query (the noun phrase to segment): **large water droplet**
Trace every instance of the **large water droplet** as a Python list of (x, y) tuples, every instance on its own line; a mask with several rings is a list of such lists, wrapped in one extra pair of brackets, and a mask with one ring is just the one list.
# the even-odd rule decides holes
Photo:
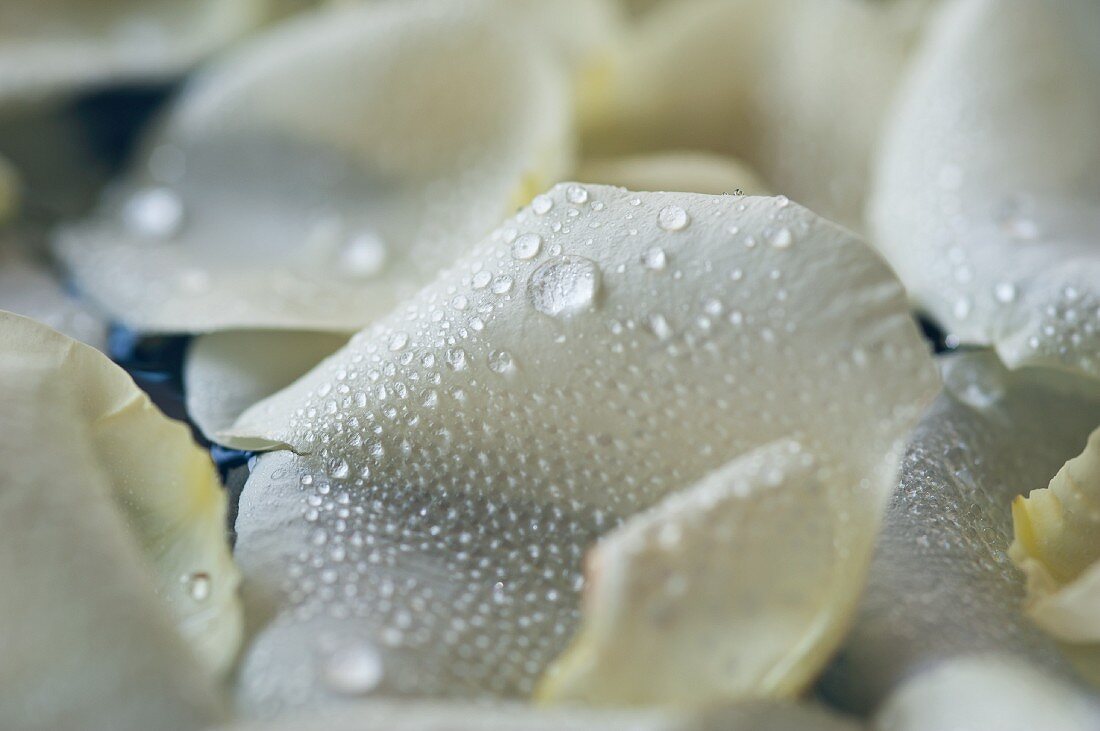
[(688, 214), (683, 208), (673, 205), (663, 207), (659, 212), (657, 220), (660, 227), (667, 231), (676, 231), (684, 229), (688, 224), (690, 219)]
[(145, 188), (134, 193), (125, 203), (122, 210), (122, 217), (127, 227), (137, 234), (145, 237), (164, 239), (170, 238), (178, 233), (183, 224), (184, 212), (183, 202), (172, 189), (164, 187)]
[(590, 308), (595, 300), (600, 286), (601, 278), (600, 269), (594, 261), (583, 257), (566, 255), (553, 258), (540, 265), (531, 275), (527, 284), (527, 294), (529, 301), (536, 310), (550, 316), (561, 317), (569, 316)]
[(544, 215), (552, 209), (554, 204), (553, 200), (550, 196), (543, 194), (538, 195), (532, 200), (531, 207), (534, 212), (539, 215)]
[(488, 360), (489, 368), (493, 371), (500, 374), (505, 374), (513, 371), (515, 367), (514, 359), (509, 352), (501, 350), (497, 350), (490, 353)]

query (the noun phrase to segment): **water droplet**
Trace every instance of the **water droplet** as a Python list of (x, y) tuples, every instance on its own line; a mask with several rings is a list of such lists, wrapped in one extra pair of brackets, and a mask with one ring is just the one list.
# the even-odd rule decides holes
[(777, 208), (784, 208), (788, 206), (790, 202), (788, 197), (784, 195), (780, 195), (775, 198), (775, 204)]
[(472, 285), (475, 290), (483, 289), (489, 285), (492, 279), (492, 273), (483, 270), (475, 274), (472, 279)]
[(644, 266), (650, 270), (659, 271), (665, 269), (667, 262), (667, 256), (665, 251), (659, 247), (652, 247), (643, 253), (641, 260)]
[(664, 316), (658, 313), (651, 315), (647, 318), (647, 323), (650, 330), (658, 339), (663, 341), (671, 338), (674, 333), (673, 329)]
[(371, 278), (379, 274), (384, 268), (387, 257), (387, 249), (384, 241), (378, 236), (372, 232), (362, 232), (350, 238), (341, 248), (338, 254), (338, 264), (344, 274), (357, 279), (364, 279)]
[(466, 352), (461, 348), (451, 348), (446, 352), (445, 359), (447, 364), (452, 370), (459, 371), (463, 370), (466, 366)]
[(589, 196), (587, 189), (579, 185), (570, 185), (566, 191), (567, 200), (575, 204), (583, 204), (588, 200)]
[(780, 249), (785, 249), (790, 247), (793, 242), (793, 235), (789, 228), (785, 227), (781, 228), (772, 235), (770, 242), (773, 247)]
[(184, 212), (183, 202), (172, 189), (164, 187), (155, 187), (140, 190), (131, 195), (124, 205), (122, 211), (123, 222), (135, 233), (145, 237), (163, 239), (171, 238), (178, 233), (183, 224)]
[(187, 594), (193, 601), (202, 602), (208, 598), (211, 592), (211, 577), (206, 572), (196, 572), (185, 576), (181, 580)]
[(673, 205), (663, 207), (659, 212), (657, 220), (660, 227), (667, 231), (678, 231), (684, 229), (688, 224), (690, 219), (688, 214), (683, 208)]
[(543, 194), (538, 195), (532, 200), (531, 207), (534, 212), (539, 215), (544, 215), (550, 211), (553, 208), (554, 202), (550, 196)]
[(533, 233), (526, 233), (517, 237), (512, 245), (512, 254), (514, 258), (521, 260), (527, 260), (536, 256), (541, 248), (542, 242), (542, 238), (539, 234)]
[(374, 647), (365, 642), (357, 640), (336, 649), (328, 658), (324, 668), (324, 677), (330, 688), (339, 693), (347, 695), (360, 695), (375, 689), (383, 677), (383, 666), (381, 657)]
[(509, 275), (503, 274), (497, 276), (492, 283), (491, 291), (495, 294), (506, 294), (512, 289), (513, 283), (513, 278)]
[(515, 364), (512, 355), (506, 351), (501, 350), (497, 350), (489, 353), (488, 364), (490, 369), (499, 374), (505, 374), (511, 372), (515, 369)]
[(397, 331), (391, 337), (389, 343), (389, 350), (394, 352), (402, 350), (408, 344), (409, 338), (408, 334), (402, 331)]
[(571, 316), (591, 307), (599, 290), (601, 279), (600, 268), (592, 260), (578, 256), (559, 256), (543, 263), (531, 275), (527, 284), (528, 300), (536, 310), (550, 316), (561, 317)]
[(994, 292), (996, 299), (1002, 303), (1009, 303), (1016, 299), (1016, 286), (1010, 282), (1002, 282), (995, 285)]

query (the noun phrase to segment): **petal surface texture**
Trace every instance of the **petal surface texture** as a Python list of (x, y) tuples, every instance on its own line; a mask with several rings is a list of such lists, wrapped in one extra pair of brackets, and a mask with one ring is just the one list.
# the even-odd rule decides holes
[(1100, 420), (1100, 398), (1086, 389), (1094, 384), (1082, 378), (1081, 390), (1069, 390), (1064, 374), (1007, 370), (990, 350), (948, 356), (943, 360), (945, 391), (915, 429), (902, 462), (899, 484), (885, 518), (859, 616), (839, 658), (824, 682), (827, 698), (850, 710), (867, 711), (876, 707), (894, 687), (918, 673), (970, 654), (997, 653), (1068, 682), (1080, 682), (1058, 646), (1023, 614), (1024, 576), (1005, 555), (1012, 541), (1012, 500), (1046, 481), (1065, 460), (1080, 451), (1090, 430)]
[(208, 457), (191, 443), (186, 427), (162, 417), (124, 372), (98, 352), (33, 321), (0, 312), (0, 390), (2, 394), (0, 460), (5, 466), (0, 482), (0, 583), (0, 620), (5, 628), (4, 651), (0, 657), (0, 724), (8, 728), (199, 729), (225, 718), (212, 670), (224, 669), (235, 653), (240, 634), (240, 613), (235, 591), (237, 579), (224, 536), (225, 500)]
[[(804, 490), (822, 489), (828, 509), (805, 546), (819, 552), (832, 519), (844, 513), (850, 528), (826, 547), (825, 562), (847, 563), (814, 599), (836, 608), (853, 599), (888, 492), (903, 436), (939, 387), (932, 361), (907, 312), (902, 289), (881, 260), (854, 235), (781, 198), (634, 193), (617, 188), (563, 184), (540, 196), (427, 287), (287, 389), (245, 412), (226, 438), (231, 445), (291, 447), (260, 458), (239, 503), (237, 556), (247, 579), (254, 616), (266, 620), (243, 663), (240, 689), (242, 706), (260, 714), (360, 693), (464, 697), (527, 696), (544, 669), (571, 639), (580, 618), (581, 558), (596, 538), (738, 457), (782, 438), (797, 441), (819, 464)], [(792, 657), (828, 652), (845, 614), (822, 608), (820, 635)], [(369, 672), (360, 684), (343, 682), (347, 647)], [(798, 683), (754, 688), (760, 695)], [(783, 639), (797, 646), (811, 629)]]
[(961, 342), (995, 346), (1008, 366), (1043, 365), (1100, 376), (1100, 137), (1100, 35), (1100, 5), (1090, 1), (956, 0), (944, 4), (913, 63), (887, 130), (877, 171), (871, 214), (873, 237), (918, 302)]
[(192, 81), (145, 145), (145, 154), (118, 193), (85, 223), (63, 230), (55, 243), (81, 289), (134, 330), (154, 332), (200, 332), (229, 329), (268, 328), (354, 332), (410, 295), (534, 193), (560, 177), (570, 164), (568, 80), (544, 41), (498, 19), (492, 2), (426, 2), (348, 4), (328, 7), (282, 24), (221, 60)]

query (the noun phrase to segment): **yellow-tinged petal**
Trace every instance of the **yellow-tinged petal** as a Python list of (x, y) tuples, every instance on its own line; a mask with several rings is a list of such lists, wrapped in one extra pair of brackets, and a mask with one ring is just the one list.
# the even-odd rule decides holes
[(1027, 612), (1039, 625), (1064, 641), (1078, 643), (1100, 642), (1100, 428), (1090, 435), (1086, 448), (1080, 455), (1066, 462), (1046, 488), (1034, 490), (1026, 497), (1018, 496), (1012, 506), (1015, 538), (1008, 555), (1026, 573), (1028, 590)]
[[(27, 369), (31, 366), (70, 397), (73, 414), (83, 425), (87, 450), (94, 455), (96, 469), (104, 476), (116, 505), (157, 578), (158, 593), (175, 615), (181, 632), (204, 665), (215, 672), (226, 672), (236, 655), (241, 635), (241, 613), (237, 590), (239, 576), (231, 557), (226, 535), (226, 498), (208, 454), (193, 443), (187, 425), (165, 418), (127, 374), (98, 351), (31, 320), (8, 313), (0, 314), (0, 340), (5, 365)], [(20, 400), (18, 379), (0, 379), (6, 402)], [(53, 450), (45, 443), (39, 447), (46, 459)]]
[(769, 195), (769, 190), (753, 171), (737, 160), (706, 152), (678, 151), (584, 160), (574, 176), (581, 182), (619, 186), (638, 191), (676, 191), (712, 194), (724, 194)]
[(795, 441), (780, 441), (746, 454), (644, 512), (639, 513), (601, 539), (587, 558), (583, 624), (569, 649), (546, 673), (539, 695), (544, 700), (609, 704), (702, 706), (729, 698), (795, 696), (815, 677), (841, 639), (863, 582), (866, 563), (860, 537), (878, 515), (840, 512), (836, 509), (848, 487)]
[[(0, 727), (24, 729), (91, 729), (107, 731), (198, 730), (227, 719), (211, 664), (223, 665), (237, 644), (238, 613), (233, 595), (236, 581), (223, 534), (224, 504), (209, 462), (189, 440), (185, 427), (168, 421), (151, 407), (127, 376), (102, 354), (31, 320), (0, 311), (0, 465), (0, 625), (4, 634), (0, 659)], [(204, 597), (180, 578), (205, 574)]]

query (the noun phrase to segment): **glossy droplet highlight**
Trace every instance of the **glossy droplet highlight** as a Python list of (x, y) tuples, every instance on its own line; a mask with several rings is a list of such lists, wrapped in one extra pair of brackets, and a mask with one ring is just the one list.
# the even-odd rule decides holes
[(558, 256), (543, 263), (531, 275), (527, 284), (527, 298), (535, 309), (544, 314), (556, 317), (567, 317), (591, 308), (597, 296), (601, 281), (600, 269), (594, 261), (581, 256)]
[(653, 247), (644, 252), (641, 260), (643, 265), (648, 269), (655, 271), (663, 270), (667, 265), (668, 258), (664, 250), (658, 247)]
[(210, 575), (204, 572), (197, 572), (181, 578), (187, 595), (195, 602), (203, 602), (210, 596), (211, 590), (211, 579)]

